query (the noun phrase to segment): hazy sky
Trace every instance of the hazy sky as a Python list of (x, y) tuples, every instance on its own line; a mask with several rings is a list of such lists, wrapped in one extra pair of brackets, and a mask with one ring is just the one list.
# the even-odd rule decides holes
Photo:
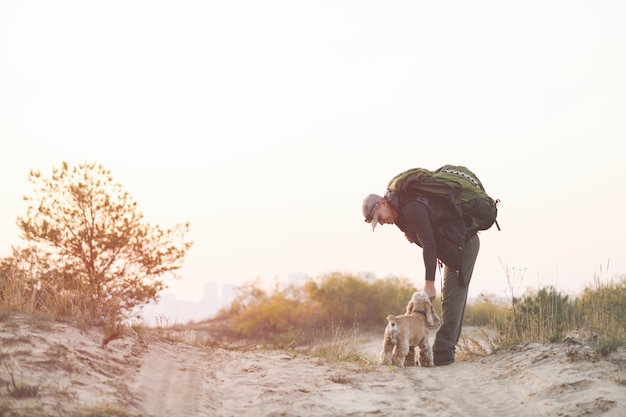
[(396, 226), (386, 225), (373, 233), (361, 215), (361, 199), (370, 192), (383, 193), (388, 180), (400, 171), (416, 166), (434, 169), (447, 163), (469, 166), (480, 178), (490, 195), (501, 200), (499, 219), (502, 231), (493, 228), (481, 234), (481, 249), (470, 292), (503, 295), (508, 287), (504, 265), (520, 273), (509, 274), (522, 288), (552, 285), (563, 291), (579, 291), (599, 274), (605, 278), (626, 273), (626, 222), (624, 218), (626, 161), (626, 1), (536, 1), (242, 1), (0, 1), (0, 256), (20, 241), (15, 219), (26, 212), (21, 197), (33, 190), (27, 179), (30, 168), (48, 174), (64, 160), (73, 163), (101, 162), (136, 200), (147, 221), (164, 227), (190, 220), (193, 245), (177, 282), (168, 281), (171, 292), (184, 299), (200, 299), (205, 280), (241, 284), (259, 277), (269, 284), (296, 271), (315, 277), (332, 271), (406, 276), (421, 287), (424, 273), (421, 249), (408, 243)]

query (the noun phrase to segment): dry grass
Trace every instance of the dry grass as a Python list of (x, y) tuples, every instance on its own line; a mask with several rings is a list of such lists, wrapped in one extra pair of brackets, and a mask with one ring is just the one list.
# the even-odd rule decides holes
[(306, 352), (312, 356), (321, 357), (331, 360), (340, 360), (350, 358), (356, 356), (355, 327), (347, 328), (340, 324), (331, 324), (330, 329), (322, 329), (314, 336), (312, 341), (307, 347)]
[[(267, 294), (251, 290), (246, 295), (247, 302), (221, 314), (220, 320), (188, 325), (172, 324), (166, 316), (156, 317), (153, 331), (162, 339), (199, 346), (242, 350), (260, 348), (282, 348), (304, 353), (325, 360), (370, 363), (359, 354), (356, 338), (357, 315), (361, 324), (379, 322), (380, 318), (365, 316), (363, 312), (380, 311), (388, 300), (376, 300), (375, 295), (402, 297), (411, 290), (404, 281), (392, 281), (381, 284), (361, 283), (353, 276), (335, 276), (333, 281), (305, 291)], [(597, 354), (605, 356), (626, 344), (626, 280), (602, 282), (597, 276), (592, 287), (585, 289), (580, 296), (570, 299), (551, 287), (519, 297), (517, 293), (525, 271), (513, 268), (504, 267), (509, 285), (507, 303), (484, 296), (479, 302), (467, 305), (466, 319), (473, 321), (465, 324), (487, 325), (495, 329), (493, 333), (465, 333), (457, 348), (459, 360), (468, 360), (489, 354), (495, 350), (513, 346), (523, 341), (535, 341), (545, 343), (561, 342), (575, 332), (594, 347)], [(54, 321), (71, 322), (87, 330), (93, 326), (80, 315), (68, 316), (76, 307), (75, 300), (67, 295), (41, 292), (33, 288), (25, 274), (4, 270), (0, 286), (0, 319), (9, 330), (13, 324), (7, 318), (15, 311), (27, 313), (31, 327), (46, 331)], [(116, 318), (100, 324), (103, 346), (128, 335), (138, 335), (146, 331), (141, 324), (123, 324)], [(253, 320), (246, 323), (252, 326), (281, 318), (280, 326), (264, 328), (262, 340), (236, 333), (234, 324), (242, 313)], [(1, 341), (3, 349), (16, 346), (25, 353), (29, 345), (29, 335), (17, 334)], [(22, 386), (14, 371), (14, 381), (8, 381), (13, 396), (36, 395), (37, 389)], [(362, 312), (360, 316), (350, 310), (337, 315), (336, 311), (341, 305), (337, 300), (352, 300), (355, 309)], [(338, 317), (354, 315), (354, 324), (346, 327), (343, 322), (326, 324), (334, 314)], [(302, 304), (326, 312), (327, 316), (309, 317), (303, 313)], [(58, 345), (50, 355), (50, 362), (55, 356), (64, 357), (63, 347)], [(328, 305), (319, 297), (325, 284), (334, 291), (325, 291)], [(114, 312), (104, 312), (107, 317), (120, 317)], [(404, 306), (404, 299), (393, 303)], [(298, 310), (284, 310), (288, 305)], [(307, 299), (308, 295), (318, 297), (314, 300)], [(308, 322), (310, 327), (305, 329), (302, 324)], [(286, 305), (285, 300), (298, 301)], [(394, 284), (402, 290), (394, 291)]]
[[(589, 344), (601, 355), (606, 355), (626, 345), (626, 278), (603, 280), (596, 276), (592, 285), (585, 288), (576, 298), (565, 294), (552, 287), (542, 288), (519, 296), (516, 292), (523, 280), (524, 271), (513, 268), (504, 267), (510, 289), (506, 292), (508, 298), (506, 302), (496, 298), (482, 297), (478, 302), (468, 305), (465, 316), (480, 326), (488, 323), (497, 330), (497, 348), (508, 348), (522, 342), (558, 343), (574, 338)], [(472, 348), (472, 341), (466, 341), (462, 349), (481, 352), (482, 346), (476, 345)]]

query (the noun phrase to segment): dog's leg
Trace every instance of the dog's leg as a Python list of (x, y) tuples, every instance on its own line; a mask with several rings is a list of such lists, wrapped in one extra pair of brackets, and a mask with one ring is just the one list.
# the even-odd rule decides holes
[[(382, 350), (380, 354), (380, 364), (392, 364), (392, 353), (398, 341), (398, 329), (396, 323), (392, 321), (390, 321), (385, 329), (383, 344)], [(389, 318), (394, 316), (390, 316)]]
[(416, 366), (416, 356), (415, 347), (413, 346), (409, 346), (408, 352), (405, 358), (404, 362), (404, 366)]
[(394, 346), (390, 337), (386, 331), (385, 335), (382, 349), (380, 353), (380, 365), (388, 365), (392, 363), (392, 353)]
[(394, 350), (393, 358), (392, 359), (393, 363), (399, 367), (404, 367), (405, 359), (407, 355), (409, 348), (408, 342), (403, 340), (398, 340), (398, 344), (396, 346)]
[(432, 347), (431, 347), (428, 339), (426, 338), (419, 346), (419, 365), (422, 367), (427, 367), (434, 366), (433, 359)]

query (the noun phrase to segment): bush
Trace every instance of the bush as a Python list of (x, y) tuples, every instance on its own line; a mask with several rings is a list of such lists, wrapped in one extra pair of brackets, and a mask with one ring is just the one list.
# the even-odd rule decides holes
[(464, 324), (475, 326), (487, 326), (494, 323), (494, 317), (502, 313), (504, 306), (493, 301), (484, 296), (478, 300), (467, 304), (464, 317)]
[[(280, 290), (276, 286), (270, 293), (261, 289), (257, 282), (237, 288), (238, 295), (230, 308), (219, 313), (220, 318), (231, 320), (233, 331), (240, 337), (266, 341), (278, 344), (304, 343), (324, 335), (342, 333), (336, 329), (383, 329), (386, 324), (385, 317), (389, 314), (403, 314), (407, 303), (415, 289), (408, 280), (401, 278), (375, 279), (364, 279), (348, 274), (334, 273), (318, 279), (309, 279), (303, 287)], [(548, 342), (561, 342), (569, 332), (578, 331), (595, 344), (599, 353), (606, 354), (624, 345), (626, 340), (626, 277), (619, 282), (600, 285), (585, 289), (579, 297), (573, 299), (550, 286), (526, 294), (520, 298), (514, 297), (507, 303), (484, 297), (466, 307), (465, 324), (480, 326), (491, 325), (499, 332), (501, 347), (511, 346), (521, 341)], [(441, 311), (439, 299), (434, 302), (436, 310)]]
[(271, 340), (275, 342), (289, 340), (295, 337), (300, 330), (308, 325), (311, 319), (315, 320), (315, 312), (302, 298), (300, 290), (291, 287), (285, 291), (279, 291), (276, 287), (271, 294), (255, 289), (255, 299), (248, 298), (246, 304), (236, 300), (238, 313), (233, 320), (233, 330), (242, 337), (254, 339)]
[(380, 280), (366, 280), (347, 274), (334, 273), (325, 277), (319, 282), (309, 280), (304, 288), (308, 299), (321, 307), (325, 320), (330, 321), (357, 324), (368, 327), (374, 325), (380, 324), (388, 314), (404, 314), (406, 305), (415, 289), (406, 279), (398, 278), (392, 278)]
[(323, 329), (329, 329), (343, 326), (352, 327), (385, 326), (385, 317), (389, 314), (404, 314), (407, 303), (415, 289), (406, 279), (394, 278), (379, 280), (365, 280), (349, 274), (334, 273), (317, 280), (309, 279), (302, 288), (290, 287), (281, 291), (277, 286), (270, 293), (259, 288), (258, 282), (247, 284), (237, 289), (237, 295), (230, 308), (219, 313), (222, 318), (231, 317), (233, 330), (241, 337), (270, 341), (274, 343), (303, 342), (312, 338)]
[(559, 292), (553, 287), (549, 286), (538, 291), (536, 293), (524, 296), (522, 300), (517, 302), (517, 307), (514, 318), (514, 328), (519, 335), (523, 334), (534, 339), (547, 340), (554, 342), (562, 340), (565, 332), (569, 327), (574, 315), (574, 311), (573, 304), (569, 301), (569, 297)]
[(598, 352), (604, 354), (626, 344), (626, 276), (617, 283), (612, 281), (607, 284), (596, 282), (594, 287), (587, 287), (580, 296), (572, 300), (552, 287), (547, 287), (525, 295), (521, 298), (513, 298), (510, 307), (500, 306), (500, 313), (493, 307), (492, 322), (503, 338), (502, 345), (511, 345), (521, 341), (550, 342), (561, 342), (568, 334), (575, 335), (595, 344)]

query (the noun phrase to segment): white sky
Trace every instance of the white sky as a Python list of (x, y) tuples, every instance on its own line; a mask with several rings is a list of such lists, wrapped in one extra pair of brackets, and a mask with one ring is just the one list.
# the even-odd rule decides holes
[(406, 276), (421, 287), (424, 273), (420, 248), (409, 244), (396, 226), (379, 227), (374, 234), (361, 215), (361, 199), (370, 192), (383, 193), (388, 180), (400, 171), (417, 166), (434, 169), (446, 163), (466, 165), (478, 175), (492, 197), (501, 199), (499, 221), (503, 231), (492, 229), (481, 234), (481, 249), (470, 292), (503, 295), (509, 284), (501, 264), (526, 272), (520, 288), (554, 285), (561, 291), (580, 291), (598, 275), (608, 278), (626, 273), (626, 222), (624, 218), (626, 163), (626, 1), (536, 1), (250, 1), (0, 1), (0, 256), (20, 241), (15, 219), (26, 211), (21, 197), (33, 190), (27, 179), (30, 168), (47, 174), (62, 161), (102, 163), (138, 203), (148, 222), (165, 227), (190, 220), (194, 244), (181, 271), (183, 280), (170, 283), (169, 291), (184, 299), (201, 299), (204, 281), (240, 284), (260, 277), (270, 284), (298, 271), (314, 277), (332, 271)]

